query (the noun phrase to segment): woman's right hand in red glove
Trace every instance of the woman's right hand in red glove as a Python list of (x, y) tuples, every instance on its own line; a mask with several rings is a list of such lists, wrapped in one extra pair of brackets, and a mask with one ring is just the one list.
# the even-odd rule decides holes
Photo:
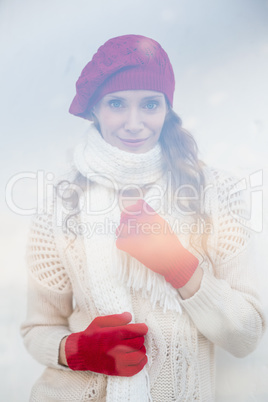
[(147, 362), (146, 350), (144, 344), (144, 337), (148, 331), (148, 327), (144, 323), (134, 324), (129, 324), (132, 318), (131, 313), (125, 312), (126, 313), (98, 317), (94, 319), (88, 327), (84, 331), (72, 334), (67, 337), (65, 345), (65, 353), (68, 366), (73, 370), (87, 370), (108, 375), (125, 376), (132, 376), (140, 372)]

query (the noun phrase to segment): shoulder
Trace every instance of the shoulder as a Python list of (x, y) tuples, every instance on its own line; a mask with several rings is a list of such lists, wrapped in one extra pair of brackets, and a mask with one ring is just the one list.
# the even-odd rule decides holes
[(41, 214), (37, 214), (33, 219), (29, 233), (27, 245), (26, 256), (29, 274), (34, 280), (37, 283), (48, 289), (60, 292), (70, 292), (71, 286), (68, 277), (59, 254), (58, 248), (56, 243), (52, 213), (49, 212)]
[(237, 175), (232, 172), (211, 167), (205, 167), (204, 171), (206, 180), (206, 185), (210, 187), (210, 196), (208, 197), (207, 204), (209, 207), (209, 211), (213, 221), (214, 235), (217, 240), (217, 261), (223, 263), (233, 258), (247, 249), (253, 238), (252, 223), (250, 219), (251, 212), (250, 209), (248, 181), (246, 175)]
[(71, 287), (62, 258), (62, 250), (65, 246), (67, 236), (66, 229), (66, 221), (69, 215), (73, 213), (69, 206), (70, 196), (70, 185), (74, 182), (75, 174), (72, 172), (56, 179), (53, 184), (53, 192), (46, 196), (42, 204), (42, 210), (38, 209), (32, 220), (29, 231), (26, 254), (28, 269), (29, 273), (34, 280), (45, 288), (61, 292), (69, 292)]
[(45, 225), (50, 227), (52, 231), (59, 227), (64, 228), (64, 224), (69, 217), (75, 215), (79, 208), (79, 199), (84, 190), (85, 185), (83, 179), (77, 170), (71, 167), (70, 170), (61, 175), (56, 177), (50, 185), (48, 191), (46, 188), (43, 192), (44, 196), (39, 198), (43, 200), (37, 208), (37, 212), (34, 218), (34, 223), (41, 222)]
[(248, 189), (246, 182), (246, 178), (241, 175), (238, 175), (231, 171), (224, 170), (209, 166), (205, 166), (203, 172), (204, 170), (205, 182), (205, 187), (206, 191), (219, 208), (229, 209), (229, 212), (233, 212), (231, 207), (235, 202), (243, 205), (247, 201)]
[(225, 191), (231, 188), (237, 183), (240, 181), (240, 176), (231, 171), (220, 169), (216, 167), (210, 166), (205, 166), (203, 169), (206, 184), (209, 185), (213, 185), (217, 191), (217, 192), (224, 191)]

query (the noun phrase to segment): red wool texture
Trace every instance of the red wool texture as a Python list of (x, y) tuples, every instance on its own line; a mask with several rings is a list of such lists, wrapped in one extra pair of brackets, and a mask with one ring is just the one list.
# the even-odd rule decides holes
[(183, 247), (177, 236), (172, 230), (169, 224), (150, 207), (145, 201), (141, 199), (135, 204), (128, 207), (122, 212), (121, 217), (120, 224), (116, 230), (117, 238), (116, 244), (117, 248), (128, 253), (154, 272), (163, 275), (168, 282), (176, 289), (183, 287), (190, 279), (198, 266), (199, 262), (195, 256)]
[(124, 312), (126, 313), (96, 317), (87, 328), (83, 331), (69, 335), (66, 340), (65, 349), (67, 364), (72, 370), (91, 371), (108, 375), (123, 376), (132, 376), (140, 372), (147, 362), (146, 350), (144, 344), (144, 337), (149, 329), (144, 323), (133, 324), (129, 324), (132, 318), (130, 312)]

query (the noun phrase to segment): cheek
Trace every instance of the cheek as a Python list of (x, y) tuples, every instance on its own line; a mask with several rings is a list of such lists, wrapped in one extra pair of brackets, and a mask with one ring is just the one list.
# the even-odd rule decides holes
[(108, 140), (113, 136), (113, 132), (115, 131), (118, 126), (118, 123), (116, 118), (110, 114), (108, 113), (103, 113), (99, 119), (99, 124), (101, 133), (104, 139)]
[(111, 133), (121, 125), (122, 121), (123, 120), (119, 118), (121, 117), (114, 114), (111, 114), (107, 113), (104, 117), (101, 122), (102, 123), (101, 126), (107, 132)]
[(151, 126), (154, 130), (155, 131), (160, 133), (163, 127), (165, 120), (165, 114), (157, 115), (151, 121)]

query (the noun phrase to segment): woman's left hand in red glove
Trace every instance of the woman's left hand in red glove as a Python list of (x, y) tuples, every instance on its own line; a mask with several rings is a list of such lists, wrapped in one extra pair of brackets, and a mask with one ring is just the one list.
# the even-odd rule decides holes
[(199, 263), (196, 257), (183, 247), (175, 233), (172, 230), (169, 224), (161, 217), (142, 199), (135, 204), (128, 207), (122, 212), (120, 223), (116, 231), (117, 236), (116, 244), (117, 248), (128, 253), (154, 272), (161, 274), (176, 289), (183, 287), (190, 279), (194, 273)]

